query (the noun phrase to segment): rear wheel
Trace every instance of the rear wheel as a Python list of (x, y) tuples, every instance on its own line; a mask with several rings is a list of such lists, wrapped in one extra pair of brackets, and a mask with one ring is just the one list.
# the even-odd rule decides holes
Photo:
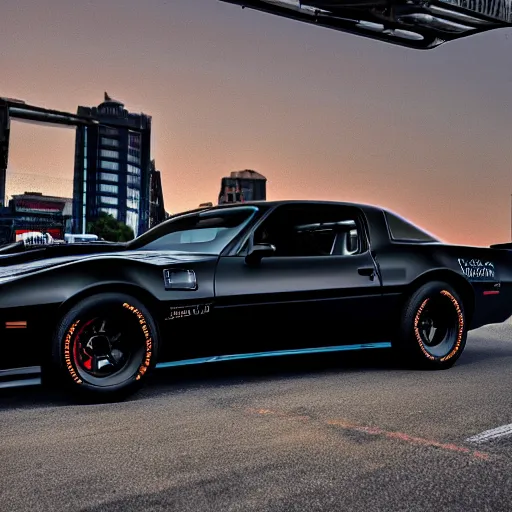
[(74, 306), (62, 319), (54, 335), (52, 356), (54, 365), (65, 387), (83, 398), (116, 400), (121, 399), (134, 392), (140, 387), (150, 370), (154, 367), (158, 350), (158, 336), (156, 326), (148, 310), (140, 301), (128, 295), (112, 293), (106, 293), (89, 297)]
[(452, 286), (443, 282), (431, 282), (423, 285), (411, 295), (404, 307), (398, 337), (394, 345), (404, 362), (430, 369), (445, 369), (451, 367), (461, 355), (465, 347), (467, 335), (466, 319), (462, 300)]

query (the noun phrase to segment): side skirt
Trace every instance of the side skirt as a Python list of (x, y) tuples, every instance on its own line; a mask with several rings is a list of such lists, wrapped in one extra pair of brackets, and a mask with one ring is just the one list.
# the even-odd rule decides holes
[(0, 370), (0, 389), (16, 387), (32, 386), (41, 384), (41, 366), (30, 366), (32, 367), (27, 367), (12, 369)]
[[(380, 342), (376, 343), (368, 343), (349, 345), (323, 347), (306, 349), (286, 350), (267, 352), (247, 353), (198, 358), (158, 363), (155, 368), (165, 368), (228, 361), (269, 357), (289, 356), (307, 354), (336, 352), (355, 351), (374, 349), (384, 349), (391, 348), (391, 342)], [(18, 387), (41, 385), (41, 366), (33, 366), (21, 368), (5, 370), (0, 370), (0, 389)]]
[(207, 357), (198, 358), (176, 361), (158, 363), (155, 368), (164, 368), (199, 364), (246, 359), (253, 359), (267, 357), (289, 356), (307, 354), (335, 352), (354, 351), (369, 349), (384, 349), (393, 347), (391, 342), (377, 342), (375, 343), (368, 343), (349, 345), (323, 347), (315, 348), (291, 350), (284, 350), (267, 352), (247, 353)]

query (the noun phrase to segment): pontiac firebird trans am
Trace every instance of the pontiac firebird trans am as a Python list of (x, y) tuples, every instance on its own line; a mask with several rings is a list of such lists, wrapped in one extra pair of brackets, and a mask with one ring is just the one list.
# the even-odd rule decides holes
[(504, 321), (512, 315), (512, 255), (507, 244), (481, 248), (442, 244), (428, 233), (385, 209), (361, 204), (307, 201), (252, 202), (212, 207), (179, 214), (126, 244), (97, 243), (27, 247), (23, 241), (0, 248), (0, 387), (24, 384), (34, 376), (89, 400), (120, 399), (135, 391), (155, 368), (255, 357), (390, 347), (405, 364), (438, 370), (452, 366), (463, 352), (468, 330)]

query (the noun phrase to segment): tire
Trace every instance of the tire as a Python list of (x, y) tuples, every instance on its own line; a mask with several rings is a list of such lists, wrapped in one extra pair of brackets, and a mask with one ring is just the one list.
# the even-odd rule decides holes
[(461, 355), (466, 345), (467, 333), (466, 319), (463, 302), (458, 294), (451, 285), (440, 281), (426, 283), (414, 292), (404, 305), (398, 336), (394, 345), (404, 363), (417, 367), (434, 370), (451, 368)]
[(86, 298), (77, 304), (63, 316), (55, 332), (52, 343), (52, 365), (56, 372), (56, 377), (63, 386), (77, 398), (94, 401), (115, 401), (124, 399), (139, 389), (156, 363), (158, 351), (158, 334), (157, 327), (148, 309), (138, 300), (131, 296), (117, 293), (103, 293)]

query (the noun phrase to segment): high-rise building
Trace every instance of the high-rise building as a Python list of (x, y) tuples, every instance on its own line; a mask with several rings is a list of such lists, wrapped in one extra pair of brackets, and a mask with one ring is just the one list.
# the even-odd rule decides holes
[(218, 204), (266, 200), (266, 186), (267, 178), (253, 170), (244, 170), (231, 172), (230, 176), (222, 178), (221, 183), (221, 189), (218, 200)]
[(73, 201), (73, 233), (86, 233), (87, 223), (93, 221), (102, 212), (110, 214), (133, 229), (136, 237), (148, 229), (150, 218), (150, 159), (151, 117), (147, 115), (130, 113), (121, 102), (113, 99), (105, 93), (104, 102), (96, 107), (78, 107), (77, 114), (97, 119), (98, 125), (77, 127), (76, 135)]

